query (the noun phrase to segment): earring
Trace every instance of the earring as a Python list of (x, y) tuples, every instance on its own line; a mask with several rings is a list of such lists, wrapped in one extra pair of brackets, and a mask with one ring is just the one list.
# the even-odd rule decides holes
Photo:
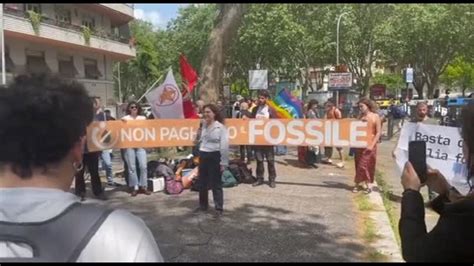
[(72, 163), (74, 170), (75, 168), (76, 172), (78, 172), (82, 170), (83, 170), (84, 166), (82, 162), (79, 163), (79, 165), (78, 167), (78, 163), (74, 162)]

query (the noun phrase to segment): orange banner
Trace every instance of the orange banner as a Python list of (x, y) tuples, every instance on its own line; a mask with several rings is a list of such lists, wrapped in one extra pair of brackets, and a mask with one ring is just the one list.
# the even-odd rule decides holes
[[(274, 119), (264, 120), (252, 119), (248, 120), (238, 119), (228, 119), (225, 123), (228, 130), (230, 145), (273, 145), (296, 146), (325, 146), (348, 147), (366, 147), (371, 139), (367, 122), (351, 119), (332, 120), (314, 119)], [(93, 122), (87, 131), (87, 140), (89, 151), (95, 151), (116, 148), (139, 148), (192, 146), (199, 127), (199, 120), (189, 119), (160, 119), (159, 120), (123, 121)]]

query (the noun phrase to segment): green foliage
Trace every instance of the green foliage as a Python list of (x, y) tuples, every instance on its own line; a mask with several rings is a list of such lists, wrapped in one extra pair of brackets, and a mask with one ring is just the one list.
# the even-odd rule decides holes
[(388, 90), (393, 93), (396, 93), (398, 89), (403, 88), (404, 88), (405, 84), (403, 78), (401, 74), (377, 74), (379, 73), (375, 74), (372, 80), (372, 84), (382, 84), (386, 85), (387, 89)]
[[(470, 27), (473, 17), (467, 13), (471, 7), (466, 4), (448, 5), (444, 4), (252, 4), (247, 4), (246, 11), (235, 42), (231, 46), (225, 59), (225, 84), (231, 84), (232, 94), (248, 95), (248, 71), (256, 68), (256, 64), (260, 64), (260, 68), (269, 70), (270, 77), (276, 77), (294, 82), (299, 80), (304, 92), (311, 87), (308, 68), (323, 68), (336, 63), (336, 31), (337, 19), (344, 11), (349, 13), (341, 18), (340, 29), (340, 63), (347, 64), (357, 81), (362, 94), (366, 94), (371, 83), (385, 83), (391, 91), (404, 86), (401, 74), (372, 74), (373, 63), (382, 60), (386, 65), (395, 64), (403, 68), (409, 63), (415, 68), (415, 86), (419, 92), (426, 85), (430, 97), (440, 80), (451, 86), (466, 88), (473, 87), (468, 78), (467, 64), (460, 67), (455, 58), (462, 58), (466, 61), (474, 59), (474, 27)], [(215, 3), (201, 6), (190, 5), (179, 10), (178, 17), (170, 22), (165, 30), (154, 28), (150, 23), (139, 21), (132, 22), (132, 33), (136, 40), (137, 57), (122, 65), (122, 81), (124, 96), (134, 94), (138, 97), (171, 65), (179, 80), (179, 53), (185, 54), (191, 64), (199, 73), (208, 48), (210, 35), (218, 19), (219, 8)]]
[(32, 10), (28, 10), (30, 11), (27, 11), (28, 17), (32, 26), (33, 30), (36, 35), (39, 35), (39, 30), (42, 17), (41, 14), (39, 14)]
[(92, 32), (90, 28), (87, 26), (82, 26), (82, 32), (84, 40), (87, 46), (88, 45), (89, 47), (90, 43), (90, 40)]
[(463, 57), (457, 57), (452, 63), (447, 66), (446, 70), (441, 77), (442, 81), (451, 88), (456, 87), (461, 88), (463, 95), (465, 94), (466, 89), (473, 88), (474, 86), (474, 63), (467, 62)]

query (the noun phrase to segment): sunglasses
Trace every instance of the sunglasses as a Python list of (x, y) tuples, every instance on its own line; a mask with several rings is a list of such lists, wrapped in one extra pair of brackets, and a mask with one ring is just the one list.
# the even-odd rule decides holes
[(137, 109), (137, 106), (131, 106), (130, 109)]

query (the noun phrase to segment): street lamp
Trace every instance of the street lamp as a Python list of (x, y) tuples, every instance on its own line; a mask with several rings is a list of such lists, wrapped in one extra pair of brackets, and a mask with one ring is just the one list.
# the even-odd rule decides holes
[[(337, 21), (337, 37), (336, 44), (337, 48), (336, 61), (336, 66), (339, 66), (339, 31), (340, 21), (342, 17), (343, 16), (349, 13), (347, 12), (343, 12), (345, 13), (340, 14)], [(336, 107), (340, 106), (339, 105), (339, 90), (336, 90)]]
[(341, 17), (348, 14), (348, 12), (343, 12), (345, 13), (340, 14), (337, 21), (337, 38), (336, 42), (337, 50), (337, 55), (336, 62), (338, 66), (339, 64), (339, 32), (340, 20), (343, 18)]

